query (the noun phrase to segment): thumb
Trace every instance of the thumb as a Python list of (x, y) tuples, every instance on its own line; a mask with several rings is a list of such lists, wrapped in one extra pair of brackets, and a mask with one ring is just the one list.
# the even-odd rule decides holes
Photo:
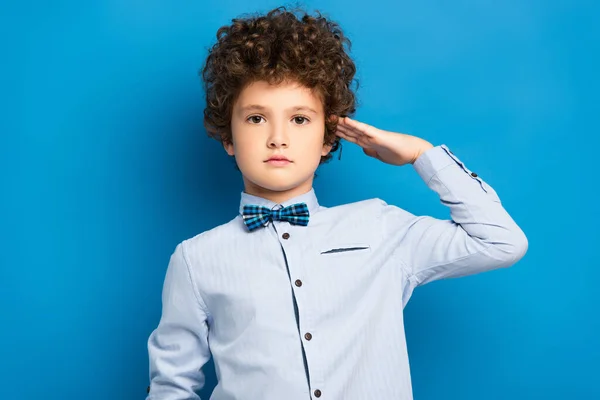
[(371, 149), (363, 148), (363, 152), (367, 155), (371, 157), (378, 158), (378, 156), (377, 152), (373, 149)]

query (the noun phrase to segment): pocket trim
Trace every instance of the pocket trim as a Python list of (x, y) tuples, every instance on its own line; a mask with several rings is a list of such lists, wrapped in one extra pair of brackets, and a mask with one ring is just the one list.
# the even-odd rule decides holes
[(330, 246), (321, 250), (320, 253), (322, 255), (334, 254), (347, 253), (355, 252), (370, 251), (371, 248), (369, 244), (365, 243), (354, 243), (350, 244), (346, 244), (335, 246)]

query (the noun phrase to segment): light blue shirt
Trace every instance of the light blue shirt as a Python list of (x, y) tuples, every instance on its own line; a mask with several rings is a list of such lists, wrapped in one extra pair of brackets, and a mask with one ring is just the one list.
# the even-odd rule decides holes
[[(168, 263), (162, 296), (162, 317), (148, 340), (151, 385), (148, 400), (200, 399), (197, 394), (206, 381), (201, 367), (213, 356), (218, 381), (210, 400), (318, 400), (413, 399), (402, 311), (416, 287), (438, 279), (463, 276), (513, 265), (524, 256), (529, 245), (526, 236), (504, 208), (495, 190), (465, 166), (444, 144), (425, 151), (413, 164), (414, 169), (450, 210), (451, 221), (416, 215), (376, 198), (334, 207), (319, 206), (314, 190), (285, 202), (283, 206), (303, 201), (309, 206), (310, 218), (308, 226), (296, 226), (284, 221), (276, 221), (252, 232), (247, 231), (241, 216), (178, 244)], [(241, 192), (240, 214), (245, 203), (276, 207), (274, 202)]]

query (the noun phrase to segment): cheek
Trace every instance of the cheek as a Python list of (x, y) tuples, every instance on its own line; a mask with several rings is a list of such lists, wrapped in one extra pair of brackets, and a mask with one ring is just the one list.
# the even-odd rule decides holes
[(241, 152), (245, 151), (245, 149), (254, 144), (251, 136), (251, 132), (245, 131), (243, 127), (237, 126), (232, 124), (232, 136), (234, 144), (235, 144), (236, 152)]
[(299, 147), (307, 150), (302, 153), (306, 160), (311, 160), (311, 164), (314, 163), (314, 166), (318, 165), (321, 159), (324, 145), (323, 140), (324, 138), (322, 133), (316, 132), (311, 132), (315, 134), (306, 137), (302, 143)]
[(315, 149), (320, 152), (322, 151), (324, 144), (324, 131), (318, 131), (311, 135), (311, 147)]
[(236, 138), (235, 143), (235, 153), (238, 164), (254, 163), (257, 159), (262, 157), (264, 155), (262, 147), (264, 147), (256, 137), (253, 138), (249, 135), (241, 135)]

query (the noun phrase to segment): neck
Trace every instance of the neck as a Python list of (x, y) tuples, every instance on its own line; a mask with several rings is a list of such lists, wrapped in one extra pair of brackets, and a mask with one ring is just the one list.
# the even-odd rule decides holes
[(246, 184), (244, 192), (252, 195), (267, 199), (275, 203), (280, 204), (285, 202), (291, 199), (309, 192), (312, 188), (312, 182), (306, 182), (310, 184), (305, 184), (289, 189), (280, 191), (272, 190), (254, 185)]

